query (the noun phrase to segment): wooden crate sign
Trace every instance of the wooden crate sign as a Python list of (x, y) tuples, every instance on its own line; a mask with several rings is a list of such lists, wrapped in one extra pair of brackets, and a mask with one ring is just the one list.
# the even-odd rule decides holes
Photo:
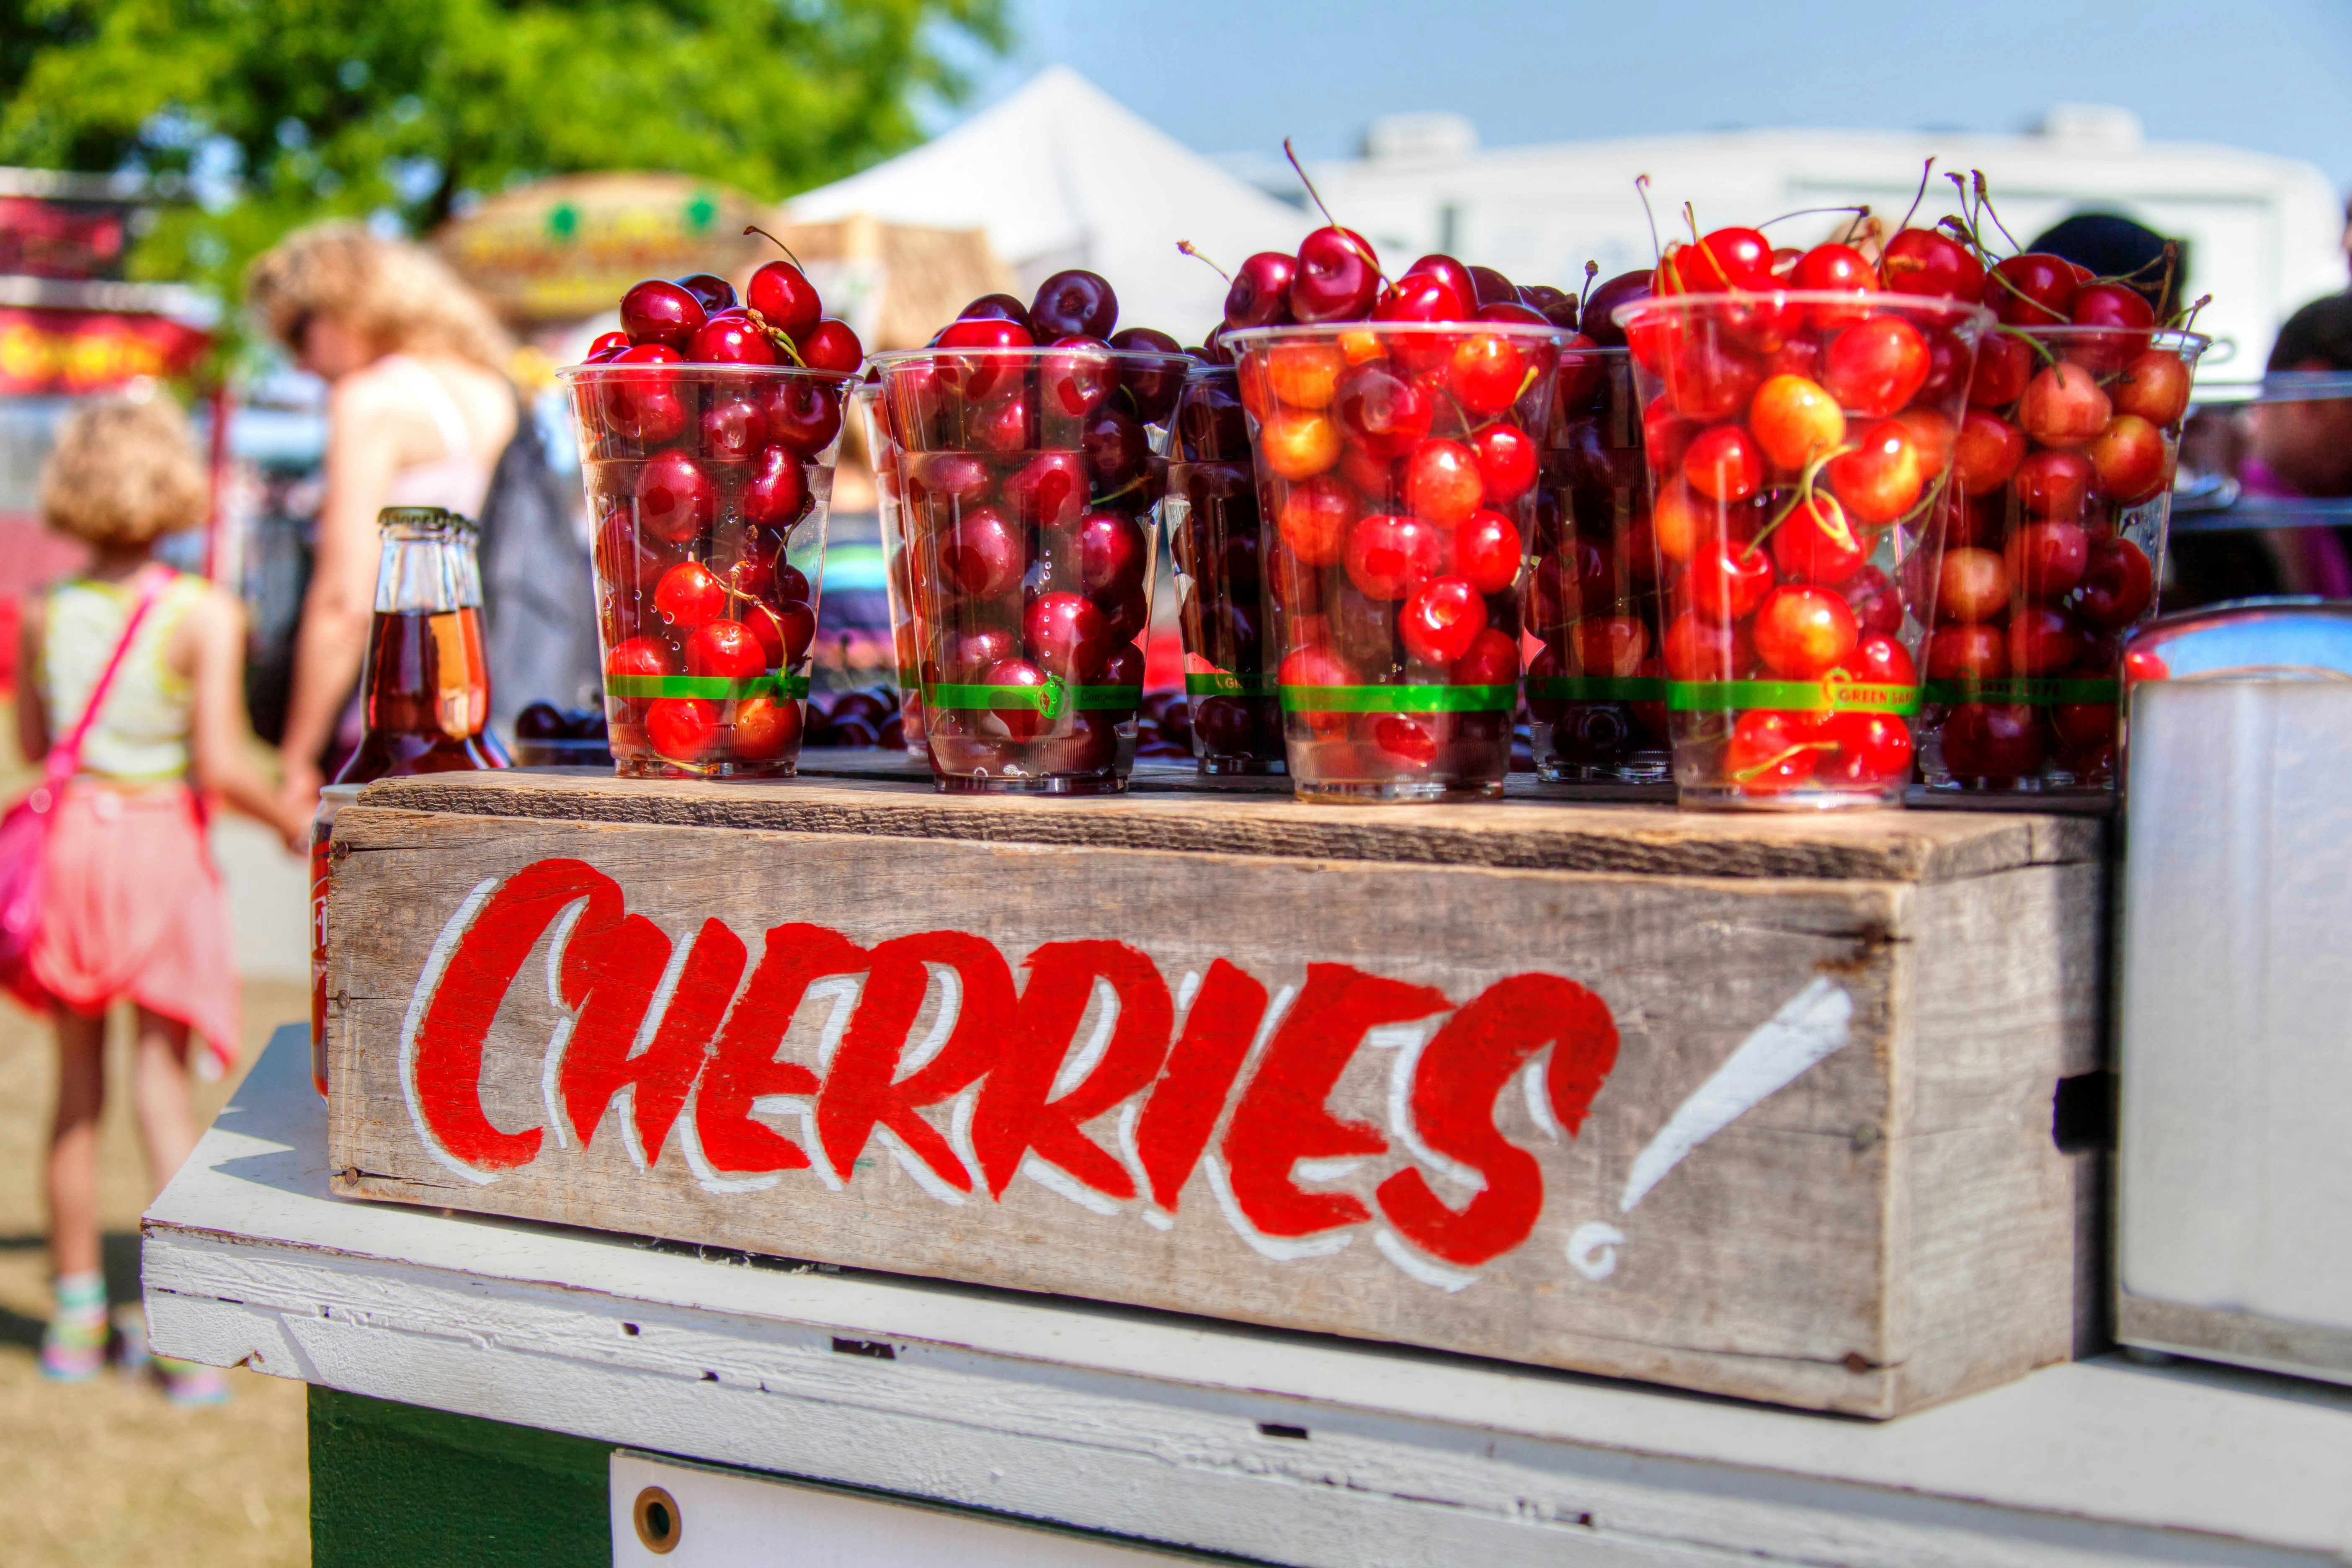
[[(2051, 1142), (2052, 1089), (2087, 1052), (2095, 865), (2032, 862), (1949, 881), (1654, 875), (1215, 853), (1180, 847), (1203, 818), (1172, 804), (1168, 848), (1023, 841), (1024, 816), (975, 811), (965, 832), (810, 831), (811, 789), (766, 828), (596, 819), (599, 805), (692, 796), (543, 790), (517, 782), (373, 791), (340, 820), (332, 905), (332, 1140), (339, 1190), (1450, 1349), (1883, 1415), (2066, 1355), (2076, 1319), (2079, 1166)], [(838, 792), (889, 825), (892, 795)], [(1217, 802), (1210, 813), (1281, 812), (1285, 805)]]

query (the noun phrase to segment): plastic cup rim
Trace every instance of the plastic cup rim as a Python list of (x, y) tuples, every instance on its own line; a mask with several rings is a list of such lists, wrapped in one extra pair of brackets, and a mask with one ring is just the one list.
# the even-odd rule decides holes
[(863, 369), (845, 372), (788, 364), (752, 364), (685, 361), (663, 363), (580, 363), (559, 368), (554, 378), (568, 385), (613, 381), (658, 378), (670, 381), (752, 377), (756, 379), (808, 379), (845, 385), (859, 379)]
[(1197, 357), (1176, 351), (1098, 348), (1087, 345), (1075, 346), (1030, 345), (951, 348), (937, 346), (919, 349), (877, 352), (866, 356), (866, 365), (885, 374), (895, 368), (952, 360), (960, 362), (992, 359), (1013, 363), (1058, 358), (1124, 365), (1171, 367), (1202, 363)]
[(1914, 295), (1882, 289), (1867, 291), (1790, 289), (1653, 295), (1622, 304), (1610, 313), (1610, 321), (1622, 330), (1648, 314), (1689, 313), (1695, 308), (1723, 310), (1769, 304), (1817, 305), (1851, 308), (1860, 305), (1876, 310), (1889, 307), (1897, 312), (1951, 316), (1962, 321), (1976, 317), (1980, 329), (1999, 325), (1996, 314), (1982, 304), (1943, 296)]
[(1366, 331), (1381, 336), (1500, 336), (1524, 342), (1545, 342), (1561, 349), (1583, 350), (1568, 341), (1577, 333), (1549, 324), (1508, 321), (1388, 321), (1360, 319), (1320, 323), (1286, 323), (1233, 330), (1221, 336), (1220, 343), (1237, 350), (1291, 342), (1324, 341)]
[(2000, 330), (2060, 342), (2103, 339), (2127, 334), (2146, 335), (2151, 346), (2178, 350), (2185, 358), (2200, 355), (2212, 345), (2214, 338), (2181, 328), (2115, 326), (2069, 322), (2043, 324), (2004, 324)]

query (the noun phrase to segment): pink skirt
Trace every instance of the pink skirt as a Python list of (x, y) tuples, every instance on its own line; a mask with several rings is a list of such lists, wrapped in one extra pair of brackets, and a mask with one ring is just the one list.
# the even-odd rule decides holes
[(48, 836), (42, 890), (42, 928), (30, 959), (30, 1001), (47, 1000), (89, 1015), (121, 998), (188, 1025), (224, 1069), (236, 1059), (241, 1037), (241, 1003), (226, 890), (209, 856), (195, 795), (184, 784), (118, 790), (79, 779), (68, 785)]

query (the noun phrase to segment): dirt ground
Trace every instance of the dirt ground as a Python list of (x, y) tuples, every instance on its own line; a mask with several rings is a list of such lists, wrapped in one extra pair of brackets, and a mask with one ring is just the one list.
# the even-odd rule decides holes
[[(151, 1379), (129, 1379), (111, 1370), (91, 1383), (59, 1385), (39, 1376), (36, 1352), (50, 1304), (42, 1170), (57, 1068), (49, 1025), (0, 1000), (0, 1562), (13, 1568), (142, 1568), (152, 1564), (268, 1568), (310, 1563), (305, 1393), (300, 1384), (232, 1371), (230, 1403), (213, 1409), (173, 1409)], [(101, 1200), (110, 1292), (117, 1306), (138, 1301), (138, 1217), (152, 1194), (127, 1105), (128, 1015), (116, 1018), (102, 1150)], [(294, 983), (254, 981), (246, 985), (243, 1062), (253, 1061), (274, 1027), (307, 1016), (307, 991)], [(14, 798), (30, 779), (16, 754), (12, 705), (0, 701), (0, 804)], [(200, 1121), (208, 1123), (233, 1089), (232, 1080), (198, 1086)]]

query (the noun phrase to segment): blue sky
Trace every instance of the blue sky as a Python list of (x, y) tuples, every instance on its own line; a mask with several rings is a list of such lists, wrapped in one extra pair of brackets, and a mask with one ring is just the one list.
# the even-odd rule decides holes
[(1286, 133), (1309, 156), (1353, 153), (1366, 121), (1382, 112), (1444, 110), (1469, 116), (1487, 146), (1714, 129), (1803, 126), (1992, 131), (2029, 130), (2053, 101), (2113, 103), (2133, 110), (2153, 140), (2220, 142), (2313, 161), (2340, 186), (2352, 186), (2352, 4), (2345, 0), (1948, 0), (1932, 7), (1839, 0), (1774, 5), (1687, 0), (1644, 7), (1517, 0), (1011, 0), (1021, 41), (1010, 58), (981, 64), (974, 108), (1003, 95), (1047, 63), (1066, 64), (1196, 151), (1277, 153)]

